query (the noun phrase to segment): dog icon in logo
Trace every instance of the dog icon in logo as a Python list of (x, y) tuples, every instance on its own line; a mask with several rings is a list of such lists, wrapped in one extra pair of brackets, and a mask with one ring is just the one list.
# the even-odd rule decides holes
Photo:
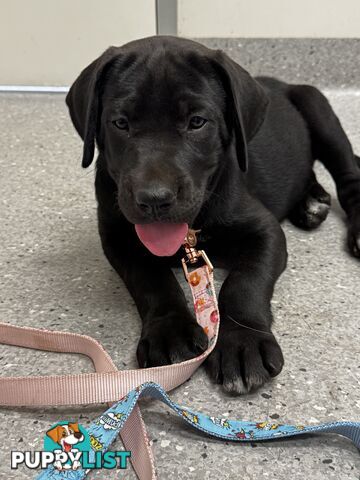
[[(78, 423), (69, 423), (62, 425), (58, 425), (52, 428), (45, 433), (53, 441), (61, 446), (62, 451), (68, 454), (70, 452), (75, 453), (79, 451), (78, 449), (74, 448), (78, 443), (81, 443), (84, 439), (84, 434), (80, 431)], [(76, 470), (81, 467), (81, 463), (78, 461), (74, 461), (72, 465), (67, 464), (63, 464), (59, 461), (54, 462), (54, 467), (60, 470), (67, 469), (71, 469)]]

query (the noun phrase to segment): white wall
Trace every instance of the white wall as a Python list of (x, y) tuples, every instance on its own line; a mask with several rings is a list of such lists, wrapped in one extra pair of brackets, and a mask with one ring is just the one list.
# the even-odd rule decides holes
[[(0, 0), (0, 85), (70, 85), (81, 69), (111, 44), (120, 45), (135, 38), (156, 34), (156, 19), (155, 0)], [(178, 0), (178, 34), (189, 37), (360, 37), (360, 0)]]
[(189, 37), (360, 37), (360, 0), (178, 0), (178, 35)]
[(0, 84), (25, 85), (70, 85), (81, 69), (85, 66), (110, 45), (119, 45), (136, 38), (156, 34), (155, 4), (154, 0), (0, 0)]

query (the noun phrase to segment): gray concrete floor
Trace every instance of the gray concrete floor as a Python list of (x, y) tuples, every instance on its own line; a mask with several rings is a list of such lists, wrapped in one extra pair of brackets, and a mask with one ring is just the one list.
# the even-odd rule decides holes
[[(86, 172), (80, 166), (81, 145), (68, 118), (63, 96), (24, 95), (0, 95), (0, 320), (16, 324), (85, 333), (98, 339), (110, 353), (120, 369), (136, 367), (135, 350), (140, 331), (140, 324), (133, 300), (102, 254), (96, 227), (96, 211), (93, 187), (93, 166)], [(335, 199), (330, 217), (318, 231), (307, 233), (285, 223), (289, 254), (289, 267), (278, 283), (273, 303), (276, 322), (274, 328), (287, 361), (281, 375), (258, 392), (239, 398), (229, 397), (209, 381), (201, 368), (188, 383), (172, 393), (174, 400), (202, 411), (241, 419), (277, 419), (282, 422), (311, 424), (337, 420), (360, 420), (359, 295), (360, 264), (345, 253), (343, 215)], [(359, 479), (360, 461), (357, 449), (342, 437), (328, 436), (264, 444), (229, 444), (202, 436), (173, 416), (161, 403), (148, 402), (143, 406), (144, 417), (150, 433), (160, 478), (208, 479), (213, 478), (252, 480), (263, 479)], [(44, 432), (57, 420), (78, 419), (85, 426), (103, 410), (102, 406), (43, 408), (1, 409), (0, 450), (0, 479), (22, 479), (30, 478), (29, 471), (10, 472), (9, 451), (16, 449), (41, 449)], [(89, 371), (92, 367), (85, 357), (74, 355), (61, 355), (0, 346), (0, 367), (3, 375), (27, 375)], [(360, 153), (360, 91), (329, 91), (328, 95), (356, 149)], [(319, 178), (334, 195), (333, 183), (322, 167), (318, 165)], [(105, 476), (110, 479), (119, 477), (114, 471)], [(91, 478), (106, 478), (100, 471)], [(123, 478), (136, 478), (130, 470)], [(216, 272), (219, 285), (224, 273)]]

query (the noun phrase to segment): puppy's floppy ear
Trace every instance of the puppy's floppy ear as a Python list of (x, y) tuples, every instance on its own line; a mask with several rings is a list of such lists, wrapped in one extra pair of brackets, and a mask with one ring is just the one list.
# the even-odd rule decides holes
[(263, 89), (258, 82), (249, 75), (249, 73), (220, 50), (214, 53), (213, 59), (215, 68), (219, 73), (228, 98), (233, 131), (235, 136), (237, 157), (241, 170), (246, 172), (248, 167), (248, 153), (247, 144), (256, 133), (264, 120), (268, 103), (268, 99)]
[(84, 142), (83, 151), (82, 166), (85, 168), (89, 166), (93, 160), (95, 145), (95, 141), (99, 118), (99, 88), (100, 80), (106, 66), (119, 54), (121, 49), (118, 47), (109, 47), (102, 55), (85, 68), (70, 88), (69, 92), (66, 97), (66, 102), (69, 109), (71, 119), (78, 133)]
[(51, 429), (46, 432), (46, 435), (50, 437), (55, 443), (59, 443), (60, 445), (60, 441), (62, 433), (63, 427), (62, 427), (58, 425)]
[(79, 426), (78, 423), (69, 423), (69, 425), (68, 423), (69, 427), (73, 429), (75, 433), (76, 432), (80, 432)]

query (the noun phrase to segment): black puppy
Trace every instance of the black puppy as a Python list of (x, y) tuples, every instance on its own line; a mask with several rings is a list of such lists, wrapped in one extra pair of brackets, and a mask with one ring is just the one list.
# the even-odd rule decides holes
[(286, 266), (287, 255), (285, 238), (279, 222), (287, 216), (297, 225), (307, 229), (315, 228), (326, 218), (330, 205), (330, 197), (317, 181), (313, 169), (314, 159), (321, 160), (335, 179), (339, 200), (348, 217), (348, 243), (352, 255), (360, 257), (360, 173), (359, 162), (337, 118), (324, 96), (312, 86), (290, 85), (268, 78), (253, 78), (221, 51), (214, 51), (192, 41), (169, 37), (154, 37), (132, 42), (120, 48), (112, 47), (85, 69), (72, 86), (66, 99), (74, 125), (84, 142), (82, 166), (87, 168), (93, 160), (95, 141), (99, 149), (95, 184), (98, 203), (98, 223), (103, 249), (110, 263), (123, 279), (135, 301), (144, 325), (136, 356), (142, 368), (190, 359), (206, 348), (207, 339), (188, 308), (184, 295), (171, 270), (172, 265), (179, 266), (178, 251), (187, 226), (201, 230), (199, 248), (205, 248), (211, 259), (230, 269), (219, 295), (221, 325), (218, 343), (207, 363), (212, 378), (230, 392), (243, 393), (259, 386), (281, 371), (283, 364), (282, 352), (271, 330), (272, 316), (270, 304), (275, 282)]

